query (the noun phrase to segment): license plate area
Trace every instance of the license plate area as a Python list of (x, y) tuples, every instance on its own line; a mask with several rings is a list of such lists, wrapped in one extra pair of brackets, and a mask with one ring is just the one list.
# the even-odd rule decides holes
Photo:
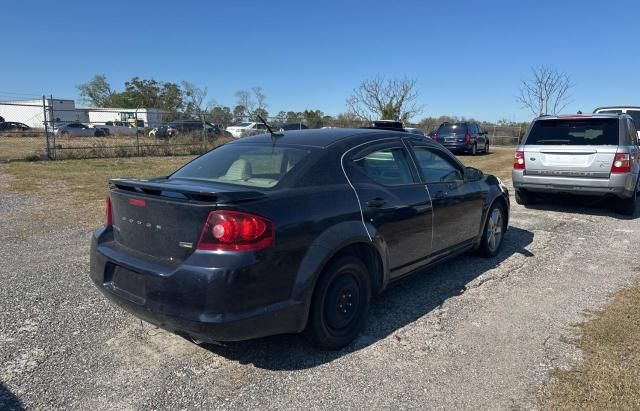
[(146, 301), (146, 285), (145, 276), (117, 265), (113, 264), (108, 264), (106, 268), (105, 277), (105, 287), (110, 289), (115, 294), (137, 304), (143, 305)]

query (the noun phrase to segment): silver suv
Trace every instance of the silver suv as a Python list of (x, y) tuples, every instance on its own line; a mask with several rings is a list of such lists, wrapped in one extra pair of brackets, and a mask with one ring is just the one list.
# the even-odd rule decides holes
[(517, 203), (526, 205), (535, 202), (537, 193), (562, 193), (610, 196), (614, 198), (616, 211), (629, 215), (634, 213), (639, 185), (640, 161), (640, 152), (636, 127), (631, 117), (626, 114), (594, 114), (590, 115), (558, 116), (543, 116), (535, 119), (524, 137), (515, 154), (512, 177)]

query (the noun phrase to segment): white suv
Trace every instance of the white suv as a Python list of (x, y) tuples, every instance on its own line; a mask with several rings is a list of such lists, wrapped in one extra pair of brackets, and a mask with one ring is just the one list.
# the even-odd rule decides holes
[(267, 127), (262, 123), (250, 122), (243, 122), (235, 125), (227, 127), (226, 131), (230, 132), (234, 138), (238, 138), (263, 133), (267, 131)]

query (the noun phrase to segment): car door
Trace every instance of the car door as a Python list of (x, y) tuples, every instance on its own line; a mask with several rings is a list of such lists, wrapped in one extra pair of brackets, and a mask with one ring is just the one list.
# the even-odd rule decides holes
[(375, 228), (382, 237), (388, 249), (389, 261), (392, 276), (401, 275), (411, 270), (430, 255), (432, 236), (432, 218), (431, 201), (427, 192), (410, 160), (407, 150), (399, 138), (391, 141), (373, 142), (352, 151), (344, 160), (345, 169), (354, 188), (358, 195), (364, 221)]
[(457, 161), (450, 153), (434, 146), (421, 144), (417, 142), (408, 142), (412, 149), (412, 154), (418, 167), (423, 183), (427, 186), (432, 201), (433, 213), (433, 237), (432, 252), (437, 253), (465, 243), (475, 238), (479, 234), (483, 208), (483, 200), (487, 194), (482, 182), (466, 182), (464, 178), (464, 166)]

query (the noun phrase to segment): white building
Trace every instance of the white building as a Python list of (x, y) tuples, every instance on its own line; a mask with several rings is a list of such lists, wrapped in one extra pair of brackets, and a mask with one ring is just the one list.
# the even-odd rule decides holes
[(77, 108), (76, 110), (79, 114), (83, 122), (102, 124), (112, 121), (122, 121), (134, 124), (136, 119), (138, 122), (137, 126), (153, 128), (161, 125), (164, 112), (163, 110), (152, 108), (126, 109), (122, 108), (100, 108), (91, 107), (87, 108)]
[(164, 111), (159, 109), (151, 108), (128, 109), (122, 108), (76, 108), (74, 100), (44, 98), (44, 99), (0, 101), (0, 115), (7, 121), (21, 122), (33, 128), (44, 128), (45, 116), (49, 125), (61, 123), (77, 122), (103, 124), (109, 121), (124, 121), (133, 124), (138, 120), (137, 127), (148, 127), (153, 128), (161, 125)]
[(0, 101), (0, 115), (7, 121), (11, 121), (20, 122), (34, 128), (44, 128), (45, 115), (47, 120), (51, 125), (51, 122), (70, 122), (81, 121), (80, 114), (76, 111), (74, 100), (56, 99), (44, 99), (44, 108), (43, 105), (43, 99), (35, 99), (31, 100)]

